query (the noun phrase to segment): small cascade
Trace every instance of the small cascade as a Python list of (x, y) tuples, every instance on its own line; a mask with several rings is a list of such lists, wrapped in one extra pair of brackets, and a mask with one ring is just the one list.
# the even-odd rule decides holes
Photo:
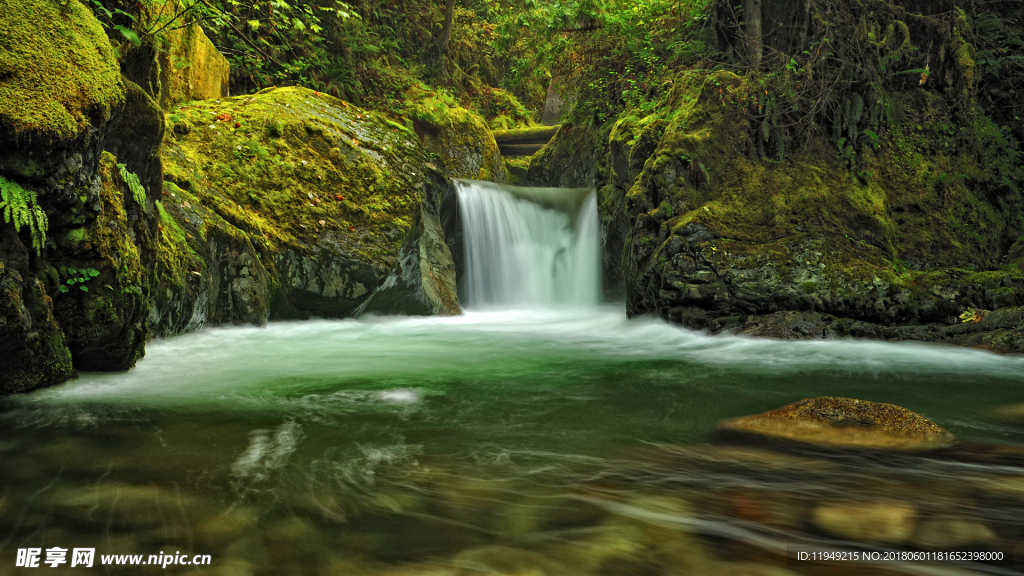
[(596, 305), (600, 302), (601, 265), (596, 195), (592, 190), (570, 189), (523, 188), (476, 181), (456, 181), (465, 248), (465, 272), (460, 282), (460, 299), (466, 308), (558, 307), (584, 307)]

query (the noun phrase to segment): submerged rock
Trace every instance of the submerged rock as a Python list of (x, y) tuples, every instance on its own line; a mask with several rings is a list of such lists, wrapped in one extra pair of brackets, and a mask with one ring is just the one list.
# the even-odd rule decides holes
[(1012, 422), (1024, 424), (1024, 404), (1015, 404), (1001, 407), (996, 410), (997, 415)]
[(822, 397), (802, 400), (779, 409), (721, 423), (717, 429), (725, 436), (751, 436), (769, 439), (804, 443), (831, 448), (858, 448), (896, 450), (924, 450), (938, 448), (953, 441), (952, 435), (926, 418), (899, 406), (846, 398)]
[(821, 530), (833, 536), (853, 541), (892, 545), (905, 543), (913, 536), (917, 522), (917, 511), (910, 503), (896, 501), (886, 502), (871, 502), (850, 501), (821, 503), (812, 513), (813, 524)]
[(914, 544), (919, 547), (929, 549), (952, 549), (958, 547), (985, 545), (993, 545), (997, 543), (998, 538), (991, 528), (978, 521), (953, 518), (933, 519), (921, 523), (914, 538)]

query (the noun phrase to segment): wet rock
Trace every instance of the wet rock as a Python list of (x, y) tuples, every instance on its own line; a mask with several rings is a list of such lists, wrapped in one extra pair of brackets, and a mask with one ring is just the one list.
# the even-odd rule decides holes
[[(354, 315), (359, 316), (368, 312), (382, 314), (458, 315), (462, 313), (456, 290), (456, 270), (451, 251), (445, 240), (446, 235), (441, 224), (439, 210), (444, 201), (435, 194), (421, 201), (421, 208), (399, 252), (398, 263), (383, 283), (357, 310)], [(456, 194), (455, 190), (449, 186), (445, 190), (445, 195)]]
[(121, 170), (117, 158), (105, 151), (100, 157), (97, 208), (96, 214), (81, 226), (62, 235), (57, 241), (52, 259), (57, 277), (63, 284), (54, 297), (54, 314), (63, 329), (76, 368), (93, 371), (121, 371), (130, 369), (143, 354), (148, 332), (146, 324), (152, 273), (156, 254), (156, 221), (151, 197), (144, 191), (133, 190)]
[(783, 528), (800, 528), (806, 515), (805, 504), (798, 499), (782, 494), (761, 490), (745, 488), (734, 488), (726, 491), (720, 495), (722, 510), (730, 516), (768, 526)]
[(1002, 418), (1015, 423), (1020, 423), (1024, 424), (1024, 404), (1015, 404), (1013, 405), (1003, 406), (996, 410), (997, 415)]
[(28, 249), (12, 227), (0, 226), (0, 360), (0, 394), (11, 394), (57, 384), (71, 377), (75, 374), (65, 336), (53, 314), (52, 299), (45, 286), (30, 270)]
[[(25, 224), (17, 234), (10, 223), (0, 223), (0, 393), (18, 392), (57, 383), (73, 375), (73, 367), (127, 370), (141, 354), (145, 333), (139, 314), (144, 318), (145, 267), (133, 266), (152, 258), (151, 235), (154, 224), (145, 207), (117, 195), (106, 194), (113, 186), (109, 178), (99, 173), (103, 149), (125, 106), (125, 89), (114, 52), (100, 23), (87, 8), (75, 2), (62, 7), (48, 2), (28, 1), (5, 7), (0, 36), (12, 41), (0, 56), (0, 94), (0, 177), (26, 191), (39, 211), (47, 214), (47, 225), (32, 232)], [(100, 282), (80, 271), (99, 270), (105, 277)], [(101, 294), (106, 285), (129, 292)], [(104, 238), (107, 251), (92, 239), (94, 232)], [(122, 263), (126, 272), (113, 283)], [(92, 315), (88, 326), (76, 319)], [(75, 293), (68, 294), (69, 281)]]
[(973, 483), (984, 492), (991, 496), (1001, 497), (1010, 499), (1020, 503), (1024, 503), (1024, 476), (993, 476), (986, 478), (976, 479)]
[(845, 398), (823, 397), (803, 400), (776, 410), (720, 423), (718, 430), (723, 438), (759, 437), (766, 439), (805, 443), (830, 448), (858, 448), (896, 450), (925, 450), (938, 448), (952, 441), (952, 435), (924, 417), (899, 406)]
[(998, 540), (996, 534), (986, 525), (978, 521), (951, 518), (947, 519), (934, 519), (923, 521), (918, 528), (913, 541), (915, 546), (932, 549), (952, 549), (957, 547), (995, 544)]
[(870, 502), (849, 501), (822, 503), (813, 510), (811, 518), (813, 525), (822, 531), (835, 537), (858, 542), (868, 542), (887, 545), (896, 545), (906, 543), (913, 537), (917, 521), (917, 511), (911, 504), (897, 501), (885, 502)]
[(58, 490), (44, 501), (56, 513), (73, 522), (89, 526), (115, 525), (121, 527), (148, 527), (162, 524), (168, 521), (166, 511), (180, 509), (195, 510), (198, 502), (190, 496), (179, 494), (157, 486), (141, 486), (116, 482), (106, 482), (91, 486), (80, 486)]
[(197, 524), (196, 531), (200, 538), (214, 546), (221, 546), (233, 541), (245, 534), (255, 529), (258, 523), (258, 515), (252, 510), (245, 507), (234, 507), (234, 508), (212, 516)]

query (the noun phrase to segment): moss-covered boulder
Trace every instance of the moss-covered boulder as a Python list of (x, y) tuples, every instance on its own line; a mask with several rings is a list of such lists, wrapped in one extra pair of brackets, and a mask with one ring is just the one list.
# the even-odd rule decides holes
[(76, 0), (65, 3), (54, 0), (28, 0), (7, 5), (0, 16), (0, 173), (38, 192), (40, 204), (58, 209), (76, 203), (79, 188), (91, 186), (102, 145), (115, 117), (123, 105), (125, 94), (114, 53), (104, 31), (89, 9)]
[(896, 405), (846, 398), (822, 397), (805, 399), (778, 409), (721, 423), (718, 427), (718, 434), (731, 439), (759, 438), (784, 442), (792, 442), (839, 449), (872, 449), (914, 451), (934, 449), (950, 443), (954, 438), (951, 434), (923, 416)]
[(454, 178), (465, 178), (505, 183), (507, 177), (503, 160), (493, 136), (484, 119), (439, 93), (426, 91), (417, 86), (411, 86), (406, 92), (409, 114), (412, 118), (414, 129), (426, 148), (439, 156), (448, 175)]
[[(382, 116), (310, 90), (296, 87), (272, 89), (250, 96), (186, 103), (168, 114), (163, 153), (166, 182), (160, 208), (162, 233), (152, 322), (158, 333), (169, 334), (211, 323), (263, 323), (269, 318), (342, 317), (351, 315), (393, 271), (402, 276), (399, 253), (403, 243), (418, 256), (421, 223), (430, 221), (420, 212), (436, 210), (422, 199), (443, 195), (444, 178), (411, 130)], [(431, 313), (429, 307), (400, 310), (412, 313)]]
[(165, 109), (170, 109), (176, 104), (187, 101), (220, 98), (228, 96), (230, 66), (227, 60), (212, 43), (198, 24), (192, 24), (183, 28), (171, 31), (166, 34), (166, 39), (157, 53), (160, 76), (160, 105)]

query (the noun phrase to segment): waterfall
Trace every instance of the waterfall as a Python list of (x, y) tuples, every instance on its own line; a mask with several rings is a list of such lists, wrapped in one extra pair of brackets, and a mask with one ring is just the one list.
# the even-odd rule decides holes
[(464, 239), (465, 271), (460, 281), (460, 299), (467, 308), (502, 308), (536, 306), (584, 307), (598, 304), (600, 299), (601, 267), (598, 214), (595, 193), (588, 189), (527, 188), (464, 180), (456, 183)]

